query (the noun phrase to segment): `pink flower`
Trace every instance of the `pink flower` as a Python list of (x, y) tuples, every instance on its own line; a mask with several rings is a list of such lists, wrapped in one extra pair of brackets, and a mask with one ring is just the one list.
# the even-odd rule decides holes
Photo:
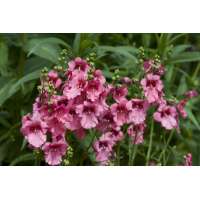
[(50, 98), (51, 101), (54, 106), (67, 105), (68, 101), (67, 97), (65, 96), (56, 95), (52, 95)]
[(157, 63), (153, 60), (146, 60), (143, 65), (144, 67), (145, 73), (153, 73), (157, 75), (161, 76), (165, 73), (165, 69), (163, 65), (159, 63)]
[(97, 117), (98, 117), (100, 113), (98, 107), (98, 106), (93, 103), (85, 101), (83, 104), (79, 105), (76, 107), (76, 111), (79, 116), (81, 119), (81, 124), (83, 128), (88, 129), (96, 127), (97, 123), (98, 125), (98, 121)]
[(129, 126), (127, 131), (129, 136), (133, 139), (132, 140), (133, 144), (139, 144), (143, 143), (144, 139), (143, 137), (144, 133), (145, 126), (144, 124), (140, 124), (134, 125), (133, 124)]
[(164, 65), (160, 64), (156, 69), (154, 73), (160, 76), (164, 75), (165, 71), (166, 71)]
[(156, 121), (161, 123), (162, 126), (168, 130), (170, 130), (174, 128), (178, 128), (178, 122), (177, 117), (178, 117), (176, 109), (174, 106), (169, 106), (165, 104), (161, 104), (158, 109), (157, 112), (155, 112), (153, 116)]
[(188, 101), (192, 98), (197, 96), (199, 94), (194, 90), (192, 90), (185, 93), (186, 98), (181, 100), (177, 105), (176, 107), (182, 117), (185, 118), (187, 117), (187, 113), (185, 109), (185, 107)]
[(187, 92), (186, 91), (185, 96), (188, 97), (190, 99), (194, 97), (198, 96), (198, 92), (195, 90), (191, 90)]
[(133, 82), (129, 77), (123, 77), (121, 80), (122, 83), (127, 86), (131, 85)]
[(49, 113), (49, 117), (54, 117), (58, 119), (60, 121), (64, 123), (66, 119), (67, 111), (67, 109), (65, 105), (63, 104), (59, 105), (53, 105), (50, 112)]
[(112, 154), (113, 141), (108, 137), (106, 135), (102, 135), (99, 139), (99, 140), (96, 141), (93, 146), (94, 149), (96, 154), (96, 160), (102, 164), (102, 165), (106, 165), (109, 159)]
[(97, 129), (103, 133), (104, 133), (110, 130), (114, 127), (116, 127), (116, 125), (114, 121), (113, 116), (110, 110), (105, 111), (102, 115), (101, 114), (99, 118), (99, 122), (97, 128)]
[(92, 101), (94, 101), (98, 99), (100, 95), (103, 91), (104, 87), (103, 89), (103, 86), (99, 80), (89, 80), (87, 85), (86, 90), (87, 98)]
[(82, 73), (77, 74), (72, 80), (71, 80), (67, 82), (64, 86), (63, 93), (69, 100), (74, 98), (80, 95), (81, 93), (85, 88), (87, 83), (85, 79), (85, 78)]
[(130, 120), (128, 121), (135, 123), (133, 124), (137, 124), (144, 123), (144, 122), (146, 118), (146, 113), (148, 106), (148, 102), (146, 100), (138, 99), (133, 99), (131, 100), (132, 106), (132, 110), (130, 114)]
[(48, 74), (49, 81), (52, 82), (55, 88), (59, 88), (62, 83), (62, 80), (58, 77), (58, 73), (55, 71), (51, 70)]
[(87, 73), (90, 67), (86, 60), (82, 59), (78, 57), (68, 63), (69, 68), (67, 69), (70, 71), (77, 71), (77, 73), (80, 72)]
[(126, 97), (128, 93), (128, 89), (126, 87), (122, 86), (123, 87), (116, 87), (112, 89), (113, 98), (114, 98), (116, 102), (119, 102), (126, 99), (124, 98)]
[(75, 130), (79, 129), (81, 128), (80, 119), (80, 118), (76, 112), (76, 105), (74, 104), (73, 103), (71, 100), (67, 106), (66, 116), (65, 121), (65, 125), (68, 129), (72, 131)]
[(161, 80), (160, 81), (160, 76), (151, 74), (147, 74), (147, 76), (143, 79), (141, 80), (141, 84), (143, 88), (145, 97), (146, 97), (149, 103), (154, 103), (159, 101), (161, 97), (160, 96), (161, 92), (162, 94), (163, 84)]
[(61, 142), (55, 142), (51, 143), (47, 142), (42, 148), (44, 152), (45, 157), (45, 161), (50, 165), (58, 165), (60, 164), (62, 160), (62, 156), (64, 156), (66, 152), (67, 148), (67, 143)]
[(36, 114), (32, 116), (29, 114), (25, 116), (24, 116), (22, 120), (22, 126), (21, 131), (25, 137), (26, 139), (33, 147), (38, 148), (42, 146), (46, 141), (46, 138), (47, 126), (45, 122), (43, 122), (38, 114)]
[(45, 119), (49, 114), (49, 106), (41, 101), (40, 102), (40, 98), (38, 97), (37, 97), (34, 104), (33, 105), (33, 113), (38, 113), (38, 115), (39, 115), (41, 119), (45, 121)]
[(123, 132), (118, 129), (111, 129), (110, 131), (105, 133), (105, 137), (111, 138), (110, 139), (113, 143), (114, 144), (119, 141), (121, 141), (124, 137)]
[(119, 126), (121, 126), (126, 123), (128, 123), (130, 117), (130, 113), (132, 106), (131, 102), (126, 100), (123, 100), (123, 101), (111, 105), (111, 113), (113, 114), (115, 123)]
[(152, 68), (152, 64), (153, 66), (154, 62), (153, 60), (146, 60), (145, 62), (144, 60), (143, 66), (146, 73), (149, 72)]
[(63, 143), (66, 143), (65, 136), (66, 135), (52, 135), (52, 140), (53, 144), (55, 142)]
[(186, 106), (187, 101), (188, 100), (184, 99), (182, 100), (178, 103), (176, 107), (182, 117), (185, 118), (187, 117), (187, 113), (185, 109), (185, 104)]
[(184, 156), (185, 161), (184, 162), (184, 166), (192, 166), (192, 155), (193, 154), (189, 153), (188, 154)]
[(107, 81), (106, 80), (101, 70), (95, 70), (93, 74), (94, 81), (95, 80), (99, 80), (101, 84), (103, 84)]
[(65, 134), (66, 128), (64, 124), (64, 122), (63, 122), (57, 118), (53, 116), (54, 117), (51, 117), (48, 119), (48, 123), (47, 121), (49, 131), (55, 136), (61, 135)]
[(108, 91), (109, 89), (108, 88), (104, 88), (103, 92), (99, 95), (99, 98), (93, 103), (96, 103), (97, 104), (99, 109), (101, 113), (106, 112), (104, 111), (108, 110), (109, 106), (106, 101), (108, 97), (109, 92)]

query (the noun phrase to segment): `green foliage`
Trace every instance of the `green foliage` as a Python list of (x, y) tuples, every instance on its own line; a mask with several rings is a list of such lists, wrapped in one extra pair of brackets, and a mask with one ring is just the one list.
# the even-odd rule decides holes
[[(142, 75), (138, 74), (139, 60), (138, 55), (140, 46), (143, 46), (145, 50), (145, 56), (150, 58), (158, 54), (167, 71), (165, 78), (166, 92), (167, 96), (175, 98), (179, 100), (185, 91), (191, 89), (195, 89), (199, 90), (200, 84), (200, 34), (79, 34), (0, 34), (0, 165), (43, 165), (42, 156), (34, 152), (28, 148), (24, 139), (20, 132), (21, 122), (21, 117), (25, 114), (31, 111), (34, 100), (37, 95), (37, 84), (39, 80), (40, 72), (42, 68), (46, 67), (50, 69), (57, 65), (63, 65), (61, 51), (66, 48), (65, 58), (68, 62), (71, 58), (78, 56), (87, 58), (92, 51), (96, 53), (95, 65), (102, 69), (106, 77), (111, 81), (115, 69), (119, 69), (119, 76), (128, 76), (132, 78), (138, 78)], [(153, 129), (146, 131), (145, 140), (144, 144), (138, 146), (135, 158), (134, 164), (139, 165), (146, 162), (144, 160), (148, 154), (148, 160), (153, 160), (159, 163), (170, 164), (181, 164), (184, 153), (193, 152), (193, 165), (200, 165), (200, 96), (192, 101), (187, 106), (188, 116), (188, 120), (181, 120), (181, 127), (180, 134), (169, 134), (162, 131), (159, 125), (155, 123)], [(81, 164), (90, 165), (95, 163), (90, 145), (91, 137), (90, 133), (82, 142), (78, 141), (74, 138), (70, 138), (73, 142), (71, 145), (74, 151), (73, 153), (72, 164), (76, 165), (77, 159), (81, 160)], [(123, 141), (118, 148), (118, 153), (122, 152), (130, 148), (129, 151), (132, 152), (131, 147), (127, 147), (128, 141)], [(125, 160), (130, 159), (126, 155), (119, 160), (120, 164), (126, 164)], [(81, 152), (75, 148), (78, 144), (82, 151)], [(135, 91), (134, 86), (131, 90), (133, 97)], [(151, 149), (149, 149), (149, 142), (152, 138)], [(129, 163), (133, 163), (133, 158), (131, 158)], [(89, 152), (86, 157), (85, 151)], [(151, 119), (147, 122), (151, 124)]]

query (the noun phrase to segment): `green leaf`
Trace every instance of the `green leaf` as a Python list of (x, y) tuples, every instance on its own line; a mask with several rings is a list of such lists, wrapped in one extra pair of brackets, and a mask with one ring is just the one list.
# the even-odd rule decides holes
[(191, 110), (186, 108), (187, 110), (188, 116), (189, 118), (193, 123), (196, 127), (196, 128), (200, 130), (200, 125), (197, 120), (193, 114)]
[(1, 75), (6, 76), (7, 74), (8, 57), (8, 49), (7, 45), (3, 42), (0, 42), (0, 71)]
[(80, 46), (81, 38), (81, 34), (79, 33), (78, 32), (75, 36), (75, 38), (73, 44), (73, 51), (76, 56), (80, 55), (79, 54)]
[(178, 34), (171, 38), (170, 43), (169, 41), (170, 44), (175, 42), (177, 40), (183, 36), (187, 35), (185, 33), (181, 33), (179, 34)]
[(31, 58), (26, 60), (25, 66), (25, 70), (24, 73), (27, 74), (37, 70), (41, 70), (45, 67), (51, 66), (52, 63), (49, 61), (43, 58), (39, 57), (31, 57)]
[(12, 79), (6, 83), (1, 89), (0, 87), (0, 106), (9, 98), (12, 96), (12, 93), (10, 93), (10, 89), (15, 81), (17, 80), (14, 79)]
[(186, 80), (185, 76), (182, 76), (180, 82), (180, 83), (177, 90), (177, 96), (184, 94), (185, 90), (186, 92), (188, 88), (187, 87)]
[(11, 143), (9, 142), (11, 141), (6, 140), (8, 141), (6, 141), (0, 145), (0, 162), (1, 162), (6, 158), (7, 152), (9, 148)]
[(29, 74), (28, 74), (19, 80), (14, 84), (12, 86), (9, 92), (9, 93), (13, 94), (17, 92), (20, 88), (20, 86), (22, 86), (27, 82), (37, 79), (40, 77), (41, 70), (38, 70), (33, 72)]
[(8, 83), (3, 86), (0, 90), (0, 106), (8, 99), (12, 96), (18, 91), (19, 91), (20, 87), (21, 86), (25, 86), (23, 85), (29, 81), (31, 81), (39, 78), (40, 74), (40, 70), (33, 72), (27, 75), (20, 79), (21, 80), (16, 81), (16, 79), (11, 79), (13, 80), (8, 81)]
[(112, 53), (121, 55), (130, 59), (131, 59), (136, 62), (137, 60), (137, 59), (135, 55), (137, 54), (138, 50), (136, 48), (128, 46), (119, 46), (115, 47), (109, 46), (99, 46), (97, 50), (98, 50), (98, 54), (100, 58), (101, 57), (105, 55), (105, 54), (110, 52)]
[(60, 45), (64, 46), (65, 47), (69, 47), (67, 43), (66, 43), (62, 40), (58, 38), (50, 37), (51, 38), (46, 38), (32, 39), (28, 41), (28, 44), (27, 44), (25, 49), (28, 51), (28, 57), (33, 54), (46, 59), (50, 61), (55, 64), (56, 62), (57, 64), (58, 60), (59, 54), (61, 50)]
[(175, 63), (193, 62), (196, 61), (200, 61), (200, 52), (184, 52), (182, 53), (177, 55), (171, 58), (168, 62), (176, 64)]
[(35, 157), (33, 153), (28, 153), (26, 154), (20, 155), (20, 156), (13, 160), (10, 164), (10, 166), (13, 166), (19, 164), (20, 162), (29, 161), (35, 160)]
[(173, 48), (172, 51), (171, 57), (175, 57), (176, 56), (187, 49), (188, 48), (192, 46), (188, 44), (181, 44), (183, 45), (178, 45)]

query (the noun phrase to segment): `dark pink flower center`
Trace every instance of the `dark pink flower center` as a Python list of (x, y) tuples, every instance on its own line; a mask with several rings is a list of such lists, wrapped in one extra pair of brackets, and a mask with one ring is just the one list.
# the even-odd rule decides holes
[(77, 69), (81, 71), (85, 71), (86, 69), (86, 63), (82, 62), (76, 62), (75, 69)]
[(55, 144), (51, 144), (50, 149), (50, 151), (55, 153), (60, 151), (60, 146), (61, 148), (60, 144), (56, 143)]
[(41, 127), (39, 124), (35, 124), (31, 126), (30, 127), (30, 132), (34, 133), (38, 133), (36, 132), (41, 131), (42, 128)]
[(103, 149), (104, 151), (108, 146), (108, 142), (106, 141), (100, 141), (99, 144), (99, 148)]
[(76, 112), (74, 108), (72, 108), (69, 110), (69, 114), (74, 116), (75, 114), (76, 116)]
[(117, 110), (118, 113), (126, 113), (127, 111), (126, 107), (124, 106), (126, 105), (118, 105)]
[(105, 116), (104, 114), (103, 121), (109, 123), (113, 123), (114, 122), (113, 117), (111, 113), (107, 113)]
[(84, 106), (83, 112), (87, 114), (95, 113), (95, 107), (93, 106)]
[(61, 116), (65, 114), (65, 109), (63, 107), (59, 107), (56, 111), (56, 114), (60, 116)]
[(77, 85), (78, 88), (83, 88), (85, 85), (85, 80), (81, 79), (79, 79)]
[(99, 88), (99, 83), (96, 81), (90, 81), (88, 87), (89, 90), (98, 90)]
[(163, 117), (171, 115), (171, 112), (169, 108), (166, 109), (161, 112), (161, 117)]
[(151, 86), (156, 87), (156, 85), (157, 81), (155, 80), (147, 80), (147, 86)]
[(112, 135), (116, 137), (119, 135), (119, 131), (116, 130), (112, 130)]
[(132, 107), (135, 108), (142, 110), (144, 108), (143, 103), (144, 102), (132, 102)]

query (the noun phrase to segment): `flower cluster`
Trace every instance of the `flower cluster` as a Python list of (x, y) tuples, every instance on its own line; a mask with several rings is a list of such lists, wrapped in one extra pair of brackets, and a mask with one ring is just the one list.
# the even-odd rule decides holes
[(165, 95), (163, 90), (164, 88), (163, 83), (160, 76), (164, 75), (165, 70), (163, 65), (158, 62), (157, 64), (154, 60), (148, 60), (144, 62), (144, 64), (145, 78), (141, 80), (141, 84), (144, 92), (145, 97), (146, 97), (148, 102), (152, 105), (157, 106), (157, 110), (154, 114), (153, 116), (155, 121), (159, 122), (165, 129), (170, 130), (174, 128), (178, 129), (179, 131), (179, 115), (184, 118), (188, 117), (187, 116), (187, 112), (185, 111), (185, 107), (188, 100), (198, 95), (196, 91), (194, 90), (188, 91), (185, 95), (186, 97), (178, 102), (171, 105), (168, 102), (165, 98)]
[[(142, 89), (141, 94), (145, 94), (139, 98), (128, 98), (128, 87), (132, 82), (131, 78), (125, 77), (121, 80), (122, 84), (108, 84), (101, 70), (96, 69), (85, 60), (80, 58), (76, 58), (69, 62), (67, 70), (63, 72), (52, 70), (43, 74), (39, 88), (40, 93), (33, 105), (33, 112), (23, 117), (21, 131), (32, 148), (39, 149), (44, 152), (45, 161), (50, 165), (59, 165), (62, 161), (63, 157), (67, 155), (68, 143), (66, 135), (72, 132), (79, 139), (83, 139), (87, 133), (87, 129), (94, 129), (101, 135), (93, 142), (93, 147), (96, 157), (96, 161), (102, 165), (106, 165), (114, 155), (114, 149), (117, 143), (125, 137), (123, 132), (126, 130), (133, 144), (139, 144), (143, 143), (146, 125), (147, 111), (152, 105), (157, 109), (153, 116), (155, 120), (160, 123), (165, 129), (170, 130), (174, 128), (179, 129), (178, 120), (179, 114), (186, 118), (186, 113), (184, 109), (186, 102), (191, 98), (197, 95), (195, 91), (191, 91), (186, 94), (186, 98), (181, 101), (176, 105), (170, 105), (164, 97), (163, 84), (161, 77), (165, 71), (164, 66), (152, 60), (144, 61), (144, 70), (145, 74), (140, 83)], [(126, 124), (127, 129), (124, 128)]]

